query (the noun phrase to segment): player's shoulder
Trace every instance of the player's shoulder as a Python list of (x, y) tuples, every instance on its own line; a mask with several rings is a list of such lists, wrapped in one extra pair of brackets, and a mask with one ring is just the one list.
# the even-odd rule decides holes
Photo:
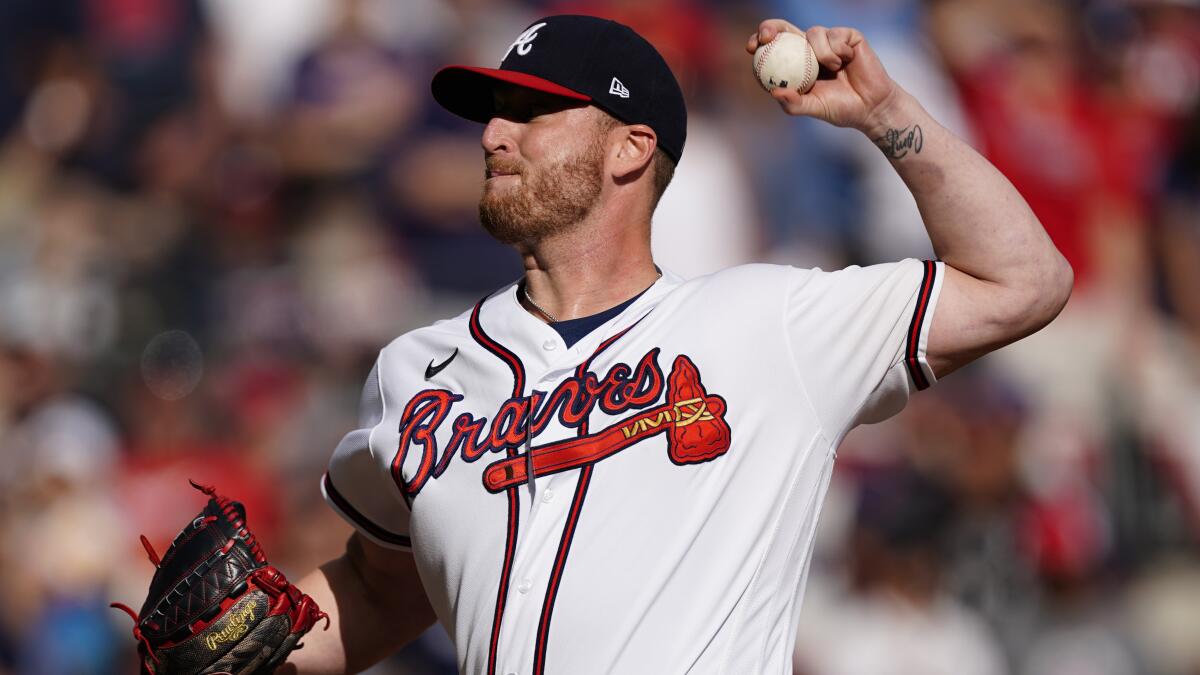
[(688, 279), (679, 286), (679, 290), (699, 292), (709, 295), (716, 293), (750, 293), (761, 294), (784, 290), (801, 281), (808, 270), (783, 264), (761, 263), (751, 263), (727, 268), (709, 274)]
[(666, 285), (665, 292), (651, 300), (657, 302), (656, 311), (660, 313), (664, 311), (679, 312), (693, 316), (709, 316), (715, 309), (724, 316), (723, 325), (727, 330), (735, 330), (740, 327), (748, 329), (780, 313), (786, 301), (788, 290), (792, 285), (790, 278), (795, 270), (784, 265), (756, 263), (727, 268), (704, 275), (684, 278), (667, 271), (665, 275)]
[(755, 263), (732, 267), (682, 282), (673, 290), (679, 300), (693, 299), (714, 306), (721, 306), (732, 312), (751, 312), (774, 311), (780, 302), (787, 304), (814, 302), (835, 302), (868, 294), (874, 289), (905, 285), (914, 280), (920, 281), (925, 262), (913, 259), (906, 259), (901, 261), (864, 266), (853, 265), (842, 267), (802, 267), (783, 264)]
[(840, 267), (831, 266), (827, 269), (819, 266), (805, 267), (784, 264), (754, 263), (732, 267), (688, 281), (703, 284), (729, 286), (752, 285), (760, 289), (763, 283), (783, 283), (789, 288), (795, 289), (810, 283), (838, 283), (861, 279), (868, 279), (920, 271), (924, 261), (910, 258), (902, 260), (865, 266), (855, 265)]
[(776, 281), (787, 278), (797, 272), (798, 268), (786, 265), (769, 263), (750, 263), (726, 268), (709, 274), (690, 278), (684, 283), (706, 286), (734, 286), (740, 284), (755, 284), (765, 282)]
[(834, 275), (851, 276), (875, 270), (882, 271), (896, 266), (920, 263), (912, 259), (891, 263), (886, 263), (864, 267), (857, 265), (824, 268), (820, 266), (806, 267), (795, 265), (772, 263), (751, 263), (726, 268), (709, 274), (688, 279), (686, 283), (693, 283), (713, 285), (735, 285), (741, 283), (755, 283), (786, 281), (792, 283), (803, 283), (811, 279)]

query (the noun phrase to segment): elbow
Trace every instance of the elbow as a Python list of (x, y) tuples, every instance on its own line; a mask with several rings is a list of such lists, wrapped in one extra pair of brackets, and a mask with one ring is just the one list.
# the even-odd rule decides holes
[(1070, 264), (1062, 254), (1056, 251), (1054, 261), (1050, 264), (1044, 288), (1047, 302), (1047, 311), (1046, 324), (1058, 316), (1068, 302), (1074, 287), (1074, 271)]
[(1030, 325), (1029, 332), (1034, 332), (1046, 326), (1060, 314), (1070, 298), (1074, 285), (1074, 272), (1069, 262), (1059, 253), (1055, 251), (1050, 261), (1040, 265), (1028, 290), (1025, 316)]

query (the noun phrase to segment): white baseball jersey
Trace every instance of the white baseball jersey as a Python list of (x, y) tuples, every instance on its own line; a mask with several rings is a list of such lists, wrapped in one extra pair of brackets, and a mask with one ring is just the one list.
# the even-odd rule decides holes
[(382, 350), (366, 387), (361, 428), (347, 435), (335, 452), (322, 487), (328, 503), (365, 535), (381, 545), (411, 549), (432, 607), (456, 645), (461, 672), (473, 674), (710, 673), (790, 673), (796, 624), (819, 511), (839, 442), (855, 424), (883, 419), (902, 408), (910, 392), (934, 382), (924, 351), (944, 271), (941, 262), (910, 261), (832, 272), (750, 264), (686, 282), (668, 273), (632, 304), (569, 349), (557, 332), (521, 307), (515, 284), (489, 296), (464, 315), (403, 335)]

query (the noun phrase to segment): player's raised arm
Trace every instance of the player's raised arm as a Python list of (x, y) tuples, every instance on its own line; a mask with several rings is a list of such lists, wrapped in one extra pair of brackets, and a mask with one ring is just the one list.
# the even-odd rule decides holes
[(305, 577), (299, 583), (329, 615), (331, 624), (328, 631), (313, 631), (304, 638), (304, 648), (292, 653), (287, 663), (277, 671), (279, 675), (336, 675), (359, 672), (389, 656), (433, 624), (435, 618), (420, 581), (410, 552), (387, 549), (356, 533), (348, 541), (346, 553)]
[(892, 80), (862, 34), (856, 29), (813, 27), (804, 32), (787, 21), (765, 20), (746, 45), (750, 54), (785, 31), (805, 36), (823, 70), (833, 77), (821, 78), (804, 95), (789, 88), (777, 87), (770, 92), (788, 114), (813, 117), (864, 133), (877, 145), (913, 193), (937, 255), (946, 263), (946, 274), (930, 334), (926, 357), (937, 375), (943, 375), (984, 354), (1039, 330), (1057, 315), (1069, 297), (1073, 281), (1072, 269), (1055, 247), (1024, 199), (1004, 176), (973, 149), (933, 119), (915, 99)]

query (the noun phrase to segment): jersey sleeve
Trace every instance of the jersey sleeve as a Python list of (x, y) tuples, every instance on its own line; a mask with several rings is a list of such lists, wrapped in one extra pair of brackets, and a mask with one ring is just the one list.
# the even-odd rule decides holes
[(912, 260), (862, 267), (854, 266), (832, 272), (817, 270), (798, 270), (788, 294), (787, 311), (789, 338), (802, 382), (827, 434), (837, 439), (859, 423), (876, 423), (901, 411), (913, 391), (930, 387), (936, 380), (926, 358), (927, 341), (944, 274), (944, 262)]
[(372, 447), (372, 439), (376, 428), (382, 423), (384, 416), (383, 388), (379, 378), (378, 362), (370, 373), (364, 386), (360, 407), (358, 427), (346, 435), (337, 446), (321, 484), (323, 496), (333, 510), (355, 527), (362, 534), (376, 543), (392, 549), (412, 550), (409, 528), (410, 512), (391, 477), (387, 460)]

